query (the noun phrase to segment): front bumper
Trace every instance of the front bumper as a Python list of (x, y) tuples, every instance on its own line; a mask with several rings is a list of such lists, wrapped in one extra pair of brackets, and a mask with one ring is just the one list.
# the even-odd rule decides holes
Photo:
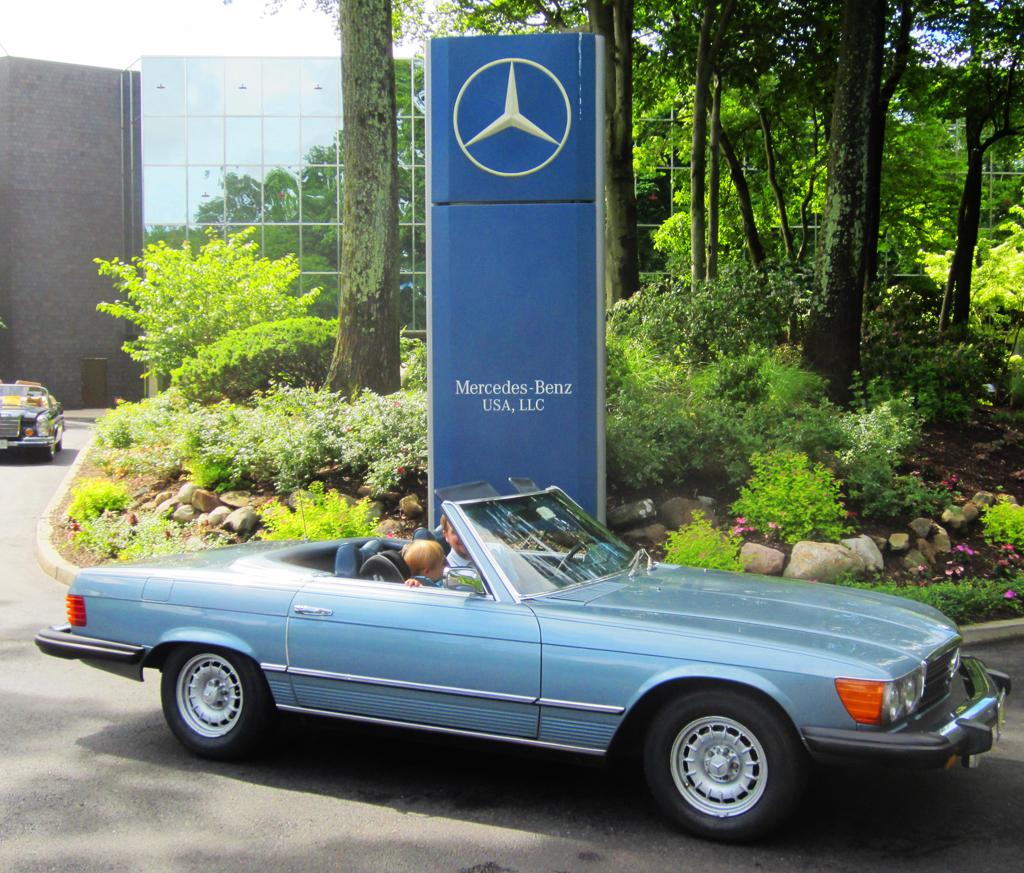
[(1005, 698), (1010, 693), (1011, 681), (1005, 674), (989, 670), (977, 658), (963, 658), (960, 672), (966, 691), (951, 709), (925, 715), (925, 720), (905, 729), (889, 732), (825, 728), (809, 726), (801, 730), (811, 754), (824, 759), (869, 760), (917, 768), (936, 768), (946, 766), (955, 758), (960, 757), (966, 765), (973, 765), (976, 756), (990, 750), (999, 736)]
[(60, 658), (81, 660), (91, 666), (141, 681), (142, 663), (147, 651), (144, 646), (114, 642), (72, 634), (69, 623), (42, 629), (35, 637), (35, 644), (45, 654)]

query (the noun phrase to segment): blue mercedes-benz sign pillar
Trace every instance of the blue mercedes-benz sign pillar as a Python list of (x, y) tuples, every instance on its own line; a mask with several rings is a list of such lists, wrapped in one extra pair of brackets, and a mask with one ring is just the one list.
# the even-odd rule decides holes
[[(429, 252), (427, 285), (430, 490), (483, 479), (510, 494), (509, 476), (533, 479), (539, 486), (558, 485), (591, 513), (603, 519), (605, 496), (604, 345), (604, 55), (600, 37), (589, 34), (432, 39), (427, 51), (427, 236)], [(438, 506), (431, 500), (432, 524)]]

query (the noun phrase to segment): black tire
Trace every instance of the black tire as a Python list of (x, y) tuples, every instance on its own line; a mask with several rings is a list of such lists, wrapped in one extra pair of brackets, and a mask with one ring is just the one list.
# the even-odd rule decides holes
[(63, 430), (61, 430), (59, 438), (55, 442), (53, 449), (54, 454), (62, 451), (63, 445)]
[(777, 827), (793, 810), (802, 795), (808, 774), (809, 758), (792, 725), (769, 704), (750, 695), (726, 690), (703, 690), (677, 698), (664, 706), (651, 724), (644, 747), (644, 767), (648, 785), (656, 801), (675, 822), (694, 835), (726, 842), (745, 842), (758, 839)]
[(257, 748), (271, 724), (274, 709), (271, 695), (264, 676), (253, 661), (240, 653), (209, 646), (190, 645), (177, 648), (168, 657), (162, 668), (161, 697), (165, 719), (172, 732), (185, 747), (199, 756), (220, 760), (234, 760), (248, 755)]

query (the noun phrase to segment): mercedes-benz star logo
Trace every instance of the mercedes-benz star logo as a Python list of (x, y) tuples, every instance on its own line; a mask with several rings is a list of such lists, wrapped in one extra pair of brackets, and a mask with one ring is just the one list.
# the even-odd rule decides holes
[[(538, 171), (552, 162), (562, 149), (568, 138), (571, 126), (571, 105), (564, 87), (557, 77), (549, 70), (536, 62), (520, 58), (505, 58), (488, 63), (476, 70), (462, 86), (454, 104), (453, 122), (456, 139), (462, 151), (471, 162), (482, 170), (498, 176), (509, 177), (525, 176)], [(564, 102), (565, 110), (564, 131), (558, 140), (520, 112), (515, 73), (515, 64), (524, 64), (542, 71), (556, 86)], [(518, 130), (555, 146), (551, 154), (544, 160), (531, 168), (516, 172), (506, 172), (486, 166), (469, 153), (469, 147), (508, 129)], [(462, 137), (459, 125), (460, 106), (467, 89), (477, 76), (489, 69), (504, 64), (509, 67), (503, 112), (465, 143)]]

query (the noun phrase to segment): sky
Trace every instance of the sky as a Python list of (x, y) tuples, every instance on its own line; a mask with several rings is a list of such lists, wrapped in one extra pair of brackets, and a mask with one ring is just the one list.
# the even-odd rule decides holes
[(127, 68), (143, 55), (272, 56), (338, 56), (339, 45), (330, 16), (313, 8), (300, 8), (300, 0), (286, 0), (281, 11), (270, 15), (265, 0), (233, 0), (228, 4), (218, 0), (61, 0), (0, 0), (0, 56), (6, 55), (120, 69)]

